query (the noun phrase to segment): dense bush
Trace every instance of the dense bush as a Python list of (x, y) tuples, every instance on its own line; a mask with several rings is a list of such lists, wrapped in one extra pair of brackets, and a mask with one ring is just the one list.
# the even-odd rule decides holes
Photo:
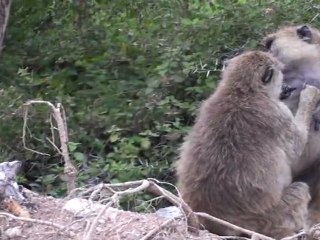
[(177, 149), (193, 120), (199, 103), (213, 91), (219, 77), (223, 59), (247, 48), (257, 47), (258, 42), (266, 32), (284, 24), (312, 22), (315, 26), (319, 25), (318, 13), (320, 6), (316, 1), (274, 0), (261, 1), (251, 0), (165, 0), (69, 1), (54, 1), (16, 0), (13, 4), (3, 52), (0, 59), (1, 87), (1, 159), (19, 158), (24, 161), (24, 171), (20, 181), (36, 190), (55, 195), (61, 195), (65, 191), (61, 178), (63, 163), (61, 158), (46, 139), (50, 134), (50, 126), (48, 122), (48, 110), (43, 106), (35, 108), (29, 115), (29, 127), (32, 134), (27, 136), (28, 146), (51, 156), (39, 155), (23, 149), (21, 137), (23, 121), (23, 103), (31, 98), (64, 103), (68, 117), (71, 156), (80, 170), (79, 184), (93, 183), (99, 181), (123, 181), (151, 177), (174, 182), (174, 176), (172, 164), (177, 156)]

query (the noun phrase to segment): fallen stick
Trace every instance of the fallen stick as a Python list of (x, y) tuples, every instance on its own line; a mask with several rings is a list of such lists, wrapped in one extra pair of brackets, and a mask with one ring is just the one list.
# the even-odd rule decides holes
[(0, 216), (3, 216), (8, 217), (15, 220), (27, 222), (35, 223), (49, 226), (60, 230), (64, 229), (64, 226), (48, 221), (40, 220), (31, 218), (19, 217), (13, 215), (5, 212), (0, 212)]
[(226, 221), (212, 216), (206, 213), (200, 212), (195, 212), (195, 214), (196, 216), (204, 218), (211, 221), (227, 227), (239, 232), (246, 234), (248, 234), (252, 239), (256, 237), (259, 239), (268, 240), (276, 240), (274, 239), (259, 233), (243, 228), (233, 224)]
[(177, 220), (177, 218), (174, 218), (170, 219), (166, 221), (156, 228), (147, 233), (145, 236), (140, 239), (141, 240), (150, 240), (159, 232), (164, 228), (176, 220)]
[[(251, 230), (243, 228), (226, 221), (202, 212), (193, 212), (189, 206), (184, 202), (182, 198), (177, 196), (155, 183), (156, 180), (150, 179), (145, 180), (141, 180), (122, 183), (101, 184), (87, 189), (75, 189), (69, 194), (73, 196), (76, 191), (82, 191), (89, 195), (89, 198), (92, 198), (92, 194), (97, 195), (99, 191), (106, 190), (113, 193), (109, 201), (105, 207), (101, 209), (94, 221), (91, 225), (87, 235), (85, 236), (84, 240), (90, 240), (97, 223), (99, 219), (108, 208), (113, 204), (118, 203), (121, 197), (139, 192), (144, 191), (163, 197), (183, 212), (188, 224), (189, 229), (197, 235), (200, 227), (199, 218), (204, 218), (210, 221), (214, 222), (241, 233), (249, 235), (251, 239), (268, 240), (275, 240), (275, 239)], [(179, 217), (175, 217), (166, 221), (158, 227), (152, 230), (140, 240), (149, 240), (156, 234)], [(308, 235), (304, 232), (283, 238), (282, 240), (291, 240), (297, 237)], [(230, 236), (217, 236), (221, 239), (249, 239), (244, 237)], [(114, 189), (122, 189), (121, 191), (117, 191)], [(319, 229), (316, 227), (315, 231)]]

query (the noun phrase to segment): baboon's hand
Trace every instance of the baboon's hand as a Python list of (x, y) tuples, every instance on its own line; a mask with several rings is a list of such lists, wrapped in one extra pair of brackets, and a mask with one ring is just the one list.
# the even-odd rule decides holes
[(309, 185), (303, 182), (293, 182), (290, 186), (290, 193), (292, 197), (299, 198), (305, 198), (307, 202), (308, 201), (311, 199), (310, 194), (310, 192)]
[(305, 106), (310, 108), (310, 107), (315, 109), (315, 108), (317, 104), (320, 100), (320, 91), (319, 89), (315, 87), (310, 85), (306, 85), (304, 89), (301, 92), (300, 98), (300, 102), (301, 102), (306, 105)]
[(309, 187), (306, 183), (302, 182), (294, 182), (291, 184), (285, 189), (284, 194), (284, 200), (288, 206), (293, 206), (301, 205), (302, 202), (306, 204), (310, 201), (311, 198), (310, 193)]

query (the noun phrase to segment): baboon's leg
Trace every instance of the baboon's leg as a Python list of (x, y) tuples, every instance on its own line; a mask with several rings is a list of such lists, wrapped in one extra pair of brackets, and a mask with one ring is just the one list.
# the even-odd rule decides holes
[(300, 182), (294, 182), (284, 189), (283, 194), (281, 200), (278, 205), (266, 212), (262, 214), (253, 215), (244, 217), (239, 217), (239, 221), (234, 223), (238, 225), (276, 239), (281, 239), (288, 236), (291, 236), (299, 232), (300, 230), (305, 229), (308, 211), (308, 204), (310, 200), (309, 188), (307, 184)]
[(320, 161), (318, 164), (314, 165), (307, 169), (294, 179), (294, 181), (301, 181), (307, 183), (309, 187), (311, 196), (311, 200), (309, 204), (309, 209), (307, 225), (309, 227), (311, 227), (316, 224), (320, 223)]
[[(320, 223), (320, 195), (319, 191), (320, 183), (318, 183), (317, 186), (316, 185), (318, 191), (316, 195), (313, 196), (311, 201), (309, 205), (309, 209), (307, 223), (307, 227), (310, 228), (315, 225)], [(313, 187), (315, 186), (310, 186)]]
[[(225, 220), (242, 227), (276, 239), (281, 239), (287, 236), (291, 236), (305, 228), (308, 211), (308, 204), (310, 200), (309, 188), (307, 184), (300, 182), (294, 182), (284, 189), (281, 200), (277, 206), (270, 210), (262, 214), (256, 213), (248, 214), (239, 214), (227, 217)], [(207, 230), (216, 234), (226, 236), (241, 236), (241, 233), (208, 220), (201, 220)]]
[(269, 224), (261, 225), (261, 229), (260, 232), (276, 239), (280, 239), (284, 237), (292, 235), (298, 232), (306, 227), (306, 223), (308, 212), (308, 205), (310, 200), (310, 196), (309, 189), (308, 185), (302, 182), (294, 182), (284, 189), (283, 193), (282, 198), (278, 206), (268, 212), (264, 218), (269, 219)]

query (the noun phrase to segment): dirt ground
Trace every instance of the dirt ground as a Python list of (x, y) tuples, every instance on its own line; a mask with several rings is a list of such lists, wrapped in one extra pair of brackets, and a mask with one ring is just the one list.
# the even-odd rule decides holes
[[(27, 193), (28, 201), (32, 204), (26, 205), (32, 219), (42, 220), (51, 222), (61, 225), (62, 228), (57, 228), (39, 223), (33, 223), (10, 218), (6, 216), (0, 216), (1, 234), (0, 239), (15, 239), (50, 240), (67, 240), (74, 239), (79, 240), (85, 239), (84, 236), (88, 231), (88, 227), (97, 216), (97, 212), (104, 206), (99, 204), (97, 210), (87, 208), (79, 214), (71, 211), (70, 208), (76, 208), (76, 204), (70, 201), (66, 210), (67, 199), (56, 199), (52, 197), (46, 197), (30, 192)], [(148, 240), (152, 239), (159, 240), (165, 240), (169, 239), (176, 240), (185, 239), (204, 240), (219, 239), (218, 237), (205, 231), (200, 231), (200, 236), (195, 236), (187, 232), (185, 221), (181, 220), (175, 220), (168, 223), (168, 219), (163, 218), (154, 213), (143, 214), (120, 210), (112, 208), (108, 208), (106, 212), (99, 218), (96, 226), (90, 240)], [(148, 238), (151, 231), (156, 233)], [(164, 224), (166, 227), (159, 227)]]

